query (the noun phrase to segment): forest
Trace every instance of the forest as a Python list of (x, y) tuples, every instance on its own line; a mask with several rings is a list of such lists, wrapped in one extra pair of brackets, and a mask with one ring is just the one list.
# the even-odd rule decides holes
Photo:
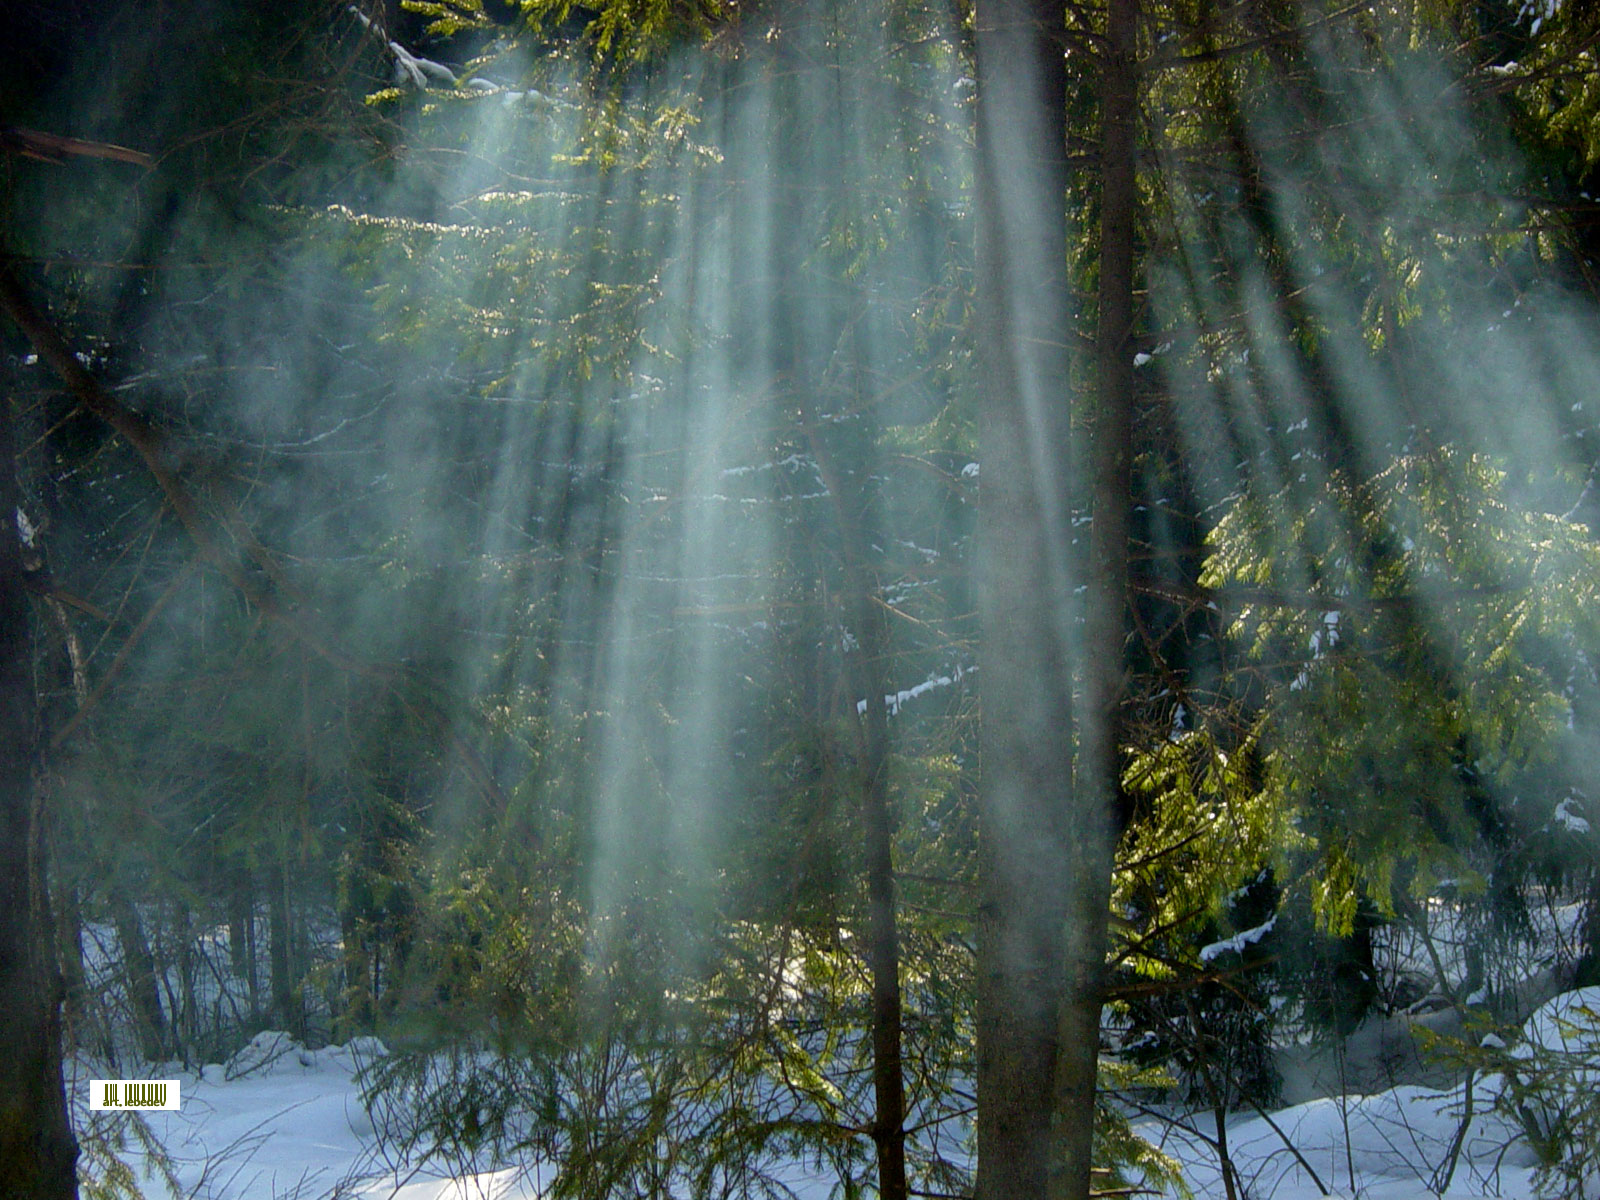
[[(1600, 6), (1564, 0), (17, 0), (0, 71), (0, 1200), (985, 1200), (1600, 1197), (1600, 120)], [(107, 1108), (104, 1081), (172, 1081), (171, 1109)]]

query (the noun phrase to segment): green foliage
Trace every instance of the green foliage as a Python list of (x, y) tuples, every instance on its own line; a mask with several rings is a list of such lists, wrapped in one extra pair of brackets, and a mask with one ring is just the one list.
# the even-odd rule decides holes
[[(578, 3), (574, 0), (489, 0), (501, 21), (514, 14), (516, 33), (535, 39), (568, 37), (573, 27), (598, 61), (639, 62), (685, 41), (705, 41), (738, 16), (738, 5), (727, 0), (602, 0), (598, 3)], [(467, 29), (492, 28), (494, 22), (484, 0), (402, 0), (406, 9), (432, 18), (429, 33), (448, 37)]]
[[(786, 1195), (783, 1166), (798, 1159), (837, 1179), (841, 1194), (854, 1194), (864, 1185), (869, 1162), (862, 1133), (871, 1112), (862, 1024), (868, 989), (858, 956), (845, 938), (745, 923), (726, 929), (706, 974), (664, 987), (647, 962), (654, 953), (647, 944), (620, 945), (637, 922), (619, 920), (604, 965), (585, 952), (579, 922), (565, 924), (579, 939), (554, 955), (548, 946), (526, 956), (499, 938), (478, 944), (479, 997), (491, 980), (558, 979), (550, 992), (497, 993), (502, 1018), (488, 1054), (469, 1038), (442, 1052), (435, 1044), (383, 1060), (368, 1079), (369, 1098), (392, 1117), (400, 1151), (466, 1165), (476, 1155), (559, 1165), (558, 1195), (599, 1198), (630, 1190), (648, 1194), (670, 1187), (693, 1197)], [(971, 1067), (959, 1051), (971, 1036), (969, 1015), (935, 1035), (934, 1023), (912, 1025), (910, 1087), (935, 1123), (955, 1120), (962, 1110), (950, 1094), (951, 1076)], [(919, 1009), (933, 997), (939, 976), (962, 976), (968, 968), (945, 942), (907, 938), (908, 995)], [(962, 1183), (964, 1172), (936, 1140), (917, 1139), (912, 1148), (915, 1177), (936, 1191)], [(464, 996), (452, 995), (451, 1030), (463, 1033)], [(530, 911), (532, 937), (563, 923)]]
[(1589, 174), (1600, 159), (1600, 140), (1596, 119), (1600, 114), (1600, 90), (1595, 80), (1594, 14), (1580, 6), (1562, 5), (1547, 14), (1536, 4), (1523, 5), (1516, 22), (1495, 30), (1498, 54), (1487, 70), (1503, 88), (1510, 84), (1509, 109), (1536, 164), (1558, 168), (1560, 180), (1545, 179), (1544, 186), (1565, 189)]
[[(154, 1179), (170, 1195), (180, 1195), (181, 1188), (170, 1151), (160, 1143), (143, 1115), (136, 1112), (111, 1112), (99, 1110), (78, 1112), (74, 1122), (80, 1155), (77, 1168), (79, 1193), (83, 1200), (147, 1200), (142, 1184)], [(126, 1161), (131, 1151), (143, 1159), (143, 1172), (136, 1172)]]
[(1250, 645), (1254, 677), (1270, 699), (1263, 780), (1317, 846), (1324, 868), (1315, 893), (1318, 916), (1330, 928), (1347, 929), (1363, 890), (1390, 914), (1393, 887), (1426, 897), (1440, 878), (1470, 875), (1475, 824), (1489, 798), (1532, 792), (1556, 758), (1569, 709), (1562, 680), (1547, 664), (1546, 647), (1569, 637), (1592, 643), (1599, 556), (1585, 529), (1553, 514), (1523, 507), (1511, 496), (1505, 474), (1485, 458), (1448, 451), (1404, 456), (1365, 481), (1332, 470), (1317, 495), (1293, 484), (1271, 496), (1253, 491), (1238, 500), (1213, 531), (1202, 583), (1224, 597), (1239, 592), (1232, 634)]
[[(1293, 813), (1280, 793), (1262, 786), (1260, 757), (1254, 736), (1226, 751), (1209, 730), (1179, 732), (1149, 748), (1135, 748), (1124, 771), (1123, 786), (1139, 807), (1139, 817), (1118, 846), (1113, 910), (1138, 914), (1141, 922), (1164, 930), (1207, 921), (1218, 911), (1226, 892), (1270, 862), (1285, 864), (1304, 840), (1291, 823)], [(1167, 964), (1140, 959), (1136, 942), (1132, 963), (1160, 978), (1171, 971)]]
[(1159, 1190), (1189, 1200), (1192, 1194), (1175, 1159), (1134, 1131), (1126, 1113), (1110, 1100), (1114, 1095), (1168, 1088), (1173, 1082), (1171, 1076), (1161, 1069), (1139, 1068), (1113, 1059), (1101, 1058), (1099, 1069), (1099, 1089), (1096, 1109), (1094, 1154), (1096, 1162), (1110, 1177), (1110, 1187), (1097, 1180), (1097, 1187), (1103, 1192), (1119, 1188), (1139, 1187)]

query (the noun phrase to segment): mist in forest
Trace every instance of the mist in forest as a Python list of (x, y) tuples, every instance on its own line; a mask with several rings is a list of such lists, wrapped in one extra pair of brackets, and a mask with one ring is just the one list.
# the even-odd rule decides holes
[[(979, 92), (970, 6), (817, 4), (683, 7), (659, 30), (635, 7), (302, 5), (284, 16), (103, 13), (74, 34), (51, 25), (5, 81), (7, 264), (59, 347), (14, 318), (4, 347), (20, 535), (33, 595), (32, 675), (69, 1072), (228, 1062), (264, 1030), (314, 1049), (383, 1039), (362, 1083), (406, 1150), (557, 1163), (576, 1194), (756, 1192), (795, 1159), (883, 1192), (885, 1155), (902, 1154), (914, 1194), (970, 1193), (988, 840), (983, 815), (979, 535), (991, 356), (1033, 351), (980, 345), (974, 240)], [(1573, 11), (1479, 4), (1471, 44), (1411, 4), (1255, 26), (1144, 6), (1132, 330), (1118, 348), (1134, 369), (1124, 645), (1088, 644), (1095, 439), (1109, 426), (1096, 387), (1102, 196), (1097, 28), (1067, 16), (1064, 377), (1025, 381), (1064, 432), (1030, 447), (1038, 476), (1063, 482), (1041, 505), (1077, 723), (1104, 664), (1121, 665), (1101, 1081), (1106, 1169), (1165, 1187), (1175, 1167), (1130, 1132), (1149, 1113), (1260, 1111), (1334, 1086), (1283, 1049), (1438, 1010), (1515, 1029), (1551, 994), (1600, 981), (1596, 841), (1599, 336), (1584, 95), (1537, 90), (1584, 28)], [(1417, 1059), (1414, 1083), (1456, 1078)]]

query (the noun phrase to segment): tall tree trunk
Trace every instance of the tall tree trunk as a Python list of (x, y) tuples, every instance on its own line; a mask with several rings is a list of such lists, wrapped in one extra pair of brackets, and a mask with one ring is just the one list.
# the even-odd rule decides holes
[[(854, 711), (856, 768), (850, 775), (862, 816), (868, 915), (866, 958), (871, 981), (871, 1029), (874, 1112), (871, 1131), (878, 1166), (878, 1191), (882, 1200), (904, 1200), (908, 1194), (900, 952), (893, 863), (894, 820), (889, 795), (889, 748), (886, 702), (886, 631), (869, 549), (870, 488), (864, 471), (851, 472), (838, 458), (828, 432), (814, 411), (840, 347), (853, 335), (850, 300), (860, 298), (848, 287), (818, 286), (803, 237), (780, 236), (768, 242), (770, 278), (784, 281), (762, 319), (785, 333), (770, 345), (772, 378), (787, 382), (838, 523), (843, 568), (845, 619), (857, 644), (846, 658), (851, 700), (865, 699), (865, 710)], [(778, 111), (785, 113), (770, 168), (779, 184), (769, 218), (777, 230), (806, 230), (826, 216), (837, 195), (838, 163), (854, 151), (852, 122), (859, 118), (843, 108), (844, 86), (825, 80), (823, 63), (838, 67), (836, 38), (847, 36), (851, 6), (827, 0), (820, 4), (793, 4), (783, 16), (783, 35), (777, 38)], [(795, 114), (813, 112), (815, 125), (795, 122)]]
[(1071, 1200), (1089, 1195), (1109, 898), (1114, 854), (1113, 819), (1120, 779), (1119, 710), (1123, 696), (1132, 446), (1133, 370), (1131, 336), (1134, 316), (1135, 244), (1138, 205), (1136, 184), (1137, 36), (1138, 0), (1108, 0), (1106, 45), (1101, 58), (1101, 109), (1099, 288), (1096, 340), (1096, 388), (1089, 460), (1093, 490), (1083, 675), (1073, 836), (1068, 848), (1071, 875), (1064, 932), (1064, 987), (1058, 1027), (1059, 1056), (1055, 1070), (1056, 1162), (1050, 1200)]
[(0, 1176), (7, 1196), (22, 1200), (76, 1200), (76, 1143), (69, 1124), (62, 1074), (61, 985), (57, 966), (55, 929), (49, 909), (42, 815), (33, 787), (38, 734), (33, 683), (32, 620), (27, 592), (26, 557), (17, 519), (21, 498), (16, 471), (17, 440), (10, 403), (0, 398), (0, 615), (0, 1047)]
[(851, 695), (864, 697), (865, 708), (857, 722), (859, 798), (863, 816), (869, 920), (867, 956), (872, 988), (871, 1026), (875, 1112), (872, 1135), (878, 1159), (880, 1200), (906, 1200), (908, 1193), (905, 1152), (905, 1098), (902, 1051), (903, 1033), (897, 910), (893, 866), (894, 819), (889, 796), (886, 651), (887, 634), (868, 557), (868, 539), (862, 530), (867, 503), (858, 484), (838, 469), (807, 398), (801, 398), (808, 438), (825, 486), (832, 497), (840, 531), (846, 579), (846, 608), (858, 644), (851, 658)]
[(977, 226), (979, 339), (984, 362), (978, 564), (981, 665), (980, 882), (977, 979), (978, 1200), (1038, 1200), (1048, 1192), (1062, 953), (1061, 935), (1069, 885), (1066, 840), (1077, 810), (1072, 771), (1072, 579), (1068, 507), (1069, 387), (1067, 343), (1071, 320), (1066, 269), (1064, 7), (1060, 0), (987, 0), (977, 8), (978, 114)]

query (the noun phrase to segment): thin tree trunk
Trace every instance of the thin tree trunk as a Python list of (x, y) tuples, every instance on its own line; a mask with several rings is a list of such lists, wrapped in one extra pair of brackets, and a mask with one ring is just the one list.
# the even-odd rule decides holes
[(1050, 1200), (1072, 1200), (1089, 1195), (1109, 901), (1114, 849), (1113, 821), (1120, 779), (1119, 708), (1123, 696), (1132, 446), (1133, 372), (1131, 336), (1134, 317), (1135, 243), (1138, 209), (1136, 178), (1137, 44), (1138, 0), (1108, 0), (1106, 46), (1101, 58), (1102, 129), (1100, 162), (1099, 295), (1096, 340), (1096, 389), (1089, 458), (1093, 491), (1083, 677), (1084, 702), (1080, 714), (1074, 835), (1068, 849), (1071, 874), (1064, 932), (1064, 989), (1058, 1028), (1060, 1055), (1055, 1066), (1056, 1169)]
[(59, 925), (60, 937), (60, 960), (63, 984), (63, 1009), (67, 1041), (77, 1041), (87, 1035), (88, 1007), (87, 983), (83, 951), (83, 923), (76, 884), (61, 888)]
[[(887, 637), (869, 550), (869, 491), (864, 471), (854, 474), (839, 464), (814, 408), (834, 361), (854, 371), (860, 364), (837, 353), (852, 334), (848, 288), (826, 292), (820, 306), (809, 289), (810, 265), (801, 238), (779, 238), (769, 243), (771, 277), (785, 281), (767, 318), (786, 334), (771, 346), (773, 378), (792, 381), (791, 395), (799, 407), (808, 441), (836, 514), (845, 579), (845, 618), (857, 643), (846, 657), (852, 705), (864, 698), (866, 708), (847, 714), (856, 724), (856, 769), (850, 774), (863, 822), (868, 915), (865, 952), (871, 980), (871, 1028), (874, 1113), (871, 1130), (878, 1165), (878, 1191), (883, 1200), (904, 1200), (908, 1193), (900, 956), (893, 862), (894, 819), (889, 796), (889, 747), (885, 698)], [(850, 8), (832, 3), (797, 5), (776, 46), (779, 71), (798, 96), (817, 84), (819, 64), (837, 61), (835, 39), (848, 24)], [(836, 103), (815, 128), (795, 127), (787, 116), (771, 168), (781, 180), (832, 179), (840, 156), (852, 153), (852, 116), (841, 107), (842, 89), (828, 93)], [(770, 218), (778, 229), (807, 229), (833, 198), (832, 184), (820, 190), (788, 186), (778, 189)], [(789, 111), (805, 111), (804, 101)]]
[(259, 944), (259, 927), (255, 915), (254, 894), (253, 887), (250, 893), (251, 903), (249, 914), (245, 927), (247, 947), (248, 984), (250, 999), (252, 1020), (258, 1019), (261, 1009), (259, 966), (260, 961)]
[(287, 898), (287, 869), (281, 860), (274, 864), (268, 894), (270, 981), (274, 1019), (295, 1036), (300, 1035), (302, 1023), (298, 993), (293, 971), (290, 916)]
[(228, 918), (230, 963), (235, 979), (245, 981), (252, 1018), (259, 1012), (257, 968), (255, 953), (254, 887), (251, 873), (245, 867), (237, 867), (228, 872)]
[(875, 1118), (873, 1137), (879, 1160), (879, 1193), (883, 1200), (905, 1200), (908, 1189), (905, 1152), (905, 1099), (902, 1053), (903, 1032), (899, 948), (893, 861), (894, 821), (888, 794), (888, 750), (882, 667), (882, 638), (875, 647), (863, 640), (859, 653), (863, 660), (874, 659), (880, 665), (863, 668), (867, 688), (867, 711), (863, 719), (865, 748), (862, 794), (867, 842), (867, 883), (869, 914), (868, 957), (872, 982), (872, 1023)]
[(202, 1018), (197, 987), (200, 956), (196, 948), (193, 914), (180, 898), (174, 923), (177, 934), (178, 994), (176, 1003), (172, 1005), (171, 1038), (172, 1054), (187, 1066), (194, 1049)]
[(108, 891), (113, 920), (122, 952), (128, 996), (140, 1042), (140, 1053), (147, 1062), (162, 1061), (167, 1040), (166, 1020), (160, 996), (157, 966), (138, 912), (125, 890), (126, 885), (116, 881)]
[(354, 1035), (372, 1032), (375, 1008), (373, 986), (372, 959), (363, 922), (351, 902), (341, 904), (340, 914), (345, 984), (343, 996), (343, 1009), (339, 1019), (339, 1040), (344, 1041)]
[(846, 605), (858, 646), (851, 657), (852, 695), (864, 696), (865, 708), (859, 718), (858, 775), (866, 843), (866, 875), (869, 917), (867, 955), (872, 987), (871, 1025), (875, 1114), (872, 1136), (877, 1151), (880, 1200), (907, 1200), (905, 1100), (902, 1052), (903, 1036), (899, 946), (893, 860), (894, 822), (889, 795), (886, 650), (887, 636), (867, 555), (868, 540), (862, 530), (866, 501), (855, 484), (839, 471), (811, 410), (809, 398), (801, 399), (808, 437), (820, 474), (833, 502), (839, 525), (847, 585)]
[(10, 403), (0, 401), (0, 556), (0, 1047), (0, 1177), (8, 1196), (21, 1200), (76, 1200), (77, 1146), (69, 1124), (62, 1076), (61, 983), (57, 964), (55, 928), (49, 910), (42, 811), (33, 787), (38, 738), (33, 677), (32, 628), (24, 549), (16, 517), (21, 500), (16, 473), (16, 439)]
[(1069, 884), (1066, 834), (1076, 810), (1072, 771), (1072, 577), (1068, 507), (1069, 388), (1067, 343), (1071, 322), (1066, 269), (1064, 7), (1058, 0), (987, 0), (976, 9), (979, 86), (977, 199), (979, 339), (984, 368), (981, 419), (978, 606), (981, 628), (980, 894), (978, 915), (977, 1012), (978, 1200), (1037, 1200), (1046, 1195), (1049, 1178), (1065, 901)]

